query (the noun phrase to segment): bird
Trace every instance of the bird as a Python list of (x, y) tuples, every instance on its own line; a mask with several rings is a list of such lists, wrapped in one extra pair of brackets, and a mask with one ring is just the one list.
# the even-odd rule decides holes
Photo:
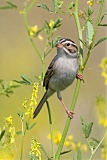
[(73, 111), (69, 111), (64, 103), (62, 99), (61, 92), (62, 91), (68, 87), (72, 84), (75, 78), (79, 78), (80, 80), (84, 80), (83, 79), (82, 75), (78, 73), (79, 67), (78, 52), (78, 48), (75, 42), (68, 38), (62, 38), (60, 39), (59, 39), (56, 45), (57, 49), (57, 53), (56, 55), (51, 62), (45, 74), (43, 82), (43, 87), (45, 87), (46, 91), (43, 96), (41, 100), (35, 110), (33, 114), (33, 119), (38, 115), (44, 104), (50, 96), (51, 97), (56, 91), (57, 95), (57, 96), (65, 110), (68, 116), (72, 119), (73, 117), (74, 112)]

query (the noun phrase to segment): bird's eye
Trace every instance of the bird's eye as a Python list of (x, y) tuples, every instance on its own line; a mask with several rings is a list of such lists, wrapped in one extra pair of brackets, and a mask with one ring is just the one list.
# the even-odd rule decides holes
[(67, 43), (67, 46), (70, 46), (70, 43)]

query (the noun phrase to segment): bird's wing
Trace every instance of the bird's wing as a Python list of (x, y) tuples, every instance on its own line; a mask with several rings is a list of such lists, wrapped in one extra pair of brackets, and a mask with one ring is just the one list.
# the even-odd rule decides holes
[(43, 83), (43, 88), (44, 86), (47, 91), (48, 87), (49, 81), (52, 76), (54, 73), (53, 67), (56, 61), (57, 57), (57, 54), (51, 62), (45, 74), (44, 80)]

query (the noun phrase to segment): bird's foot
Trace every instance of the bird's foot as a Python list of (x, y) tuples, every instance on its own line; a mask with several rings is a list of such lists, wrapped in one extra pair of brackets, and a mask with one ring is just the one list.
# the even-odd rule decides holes
[(66, 111), (66, 112), (70, 118), (71, 119), (73, 119), (73, 116), (75, 113), (71, 111), (67, 110)]
[(83, 78), (83, 74), (82, 76), (81, 74), (77, 73), (76, 78), (82, 80), (84, 84), (84, 82), (85, 82)]

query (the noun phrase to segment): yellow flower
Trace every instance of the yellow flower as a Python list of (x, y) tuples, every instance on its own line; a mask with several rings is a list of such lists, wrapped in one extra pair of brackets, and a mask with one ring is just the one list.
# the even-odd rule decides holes
[(33, 118), (34, 107), (30, 107), (25, 113), (25, 115), (31, 117), (29, 118)]
[(19, 14), (23, 15), (21, 14), (23, 14), (25, 13), (21, 10), (20, 9)]
[(12, 124), (12, 116), (10, 115), (9, 117), (5, 118), (5, 122), (6, 126), (11, 126)]
[(71, 148), (72, 150), (76, 150), (76, 144), (72, 141), (70, 142)]
[(41, 160), (41, 153), (39, 149), (41, 148), (40, 144), (41, 143), (37, 142), (37, 138), (33, 137), (32, 136), (31, 145), (31, 149), (30, 154), (34, 154), (36, 157), (37, 158), (39, 159), (37, 160)]
[(57, 146), (59, 144), (62, 136), (63, 135), (59, 132), (55, 137), (54, 135), (54, 142)]
[(51, 135), (49, 133), (47, 137), (49, 139), (51, 139)]
[(55, 23), (53, 19), (51, 19), (49, 25), (49, 26), (52, 30), (54, 23)]
[(107, 127), (107, 119), (101, 118), (103, 119), (100, 119), (99, 123), (105, 127)]
[(70, 135), (66, 138), (69, 140), (73, 140), (73, 135)]
[(78, 142), (76, 146), (77, 148), (77, 149), (81, 147), (81, 142)]
[(39, 40), (43, 40), (43, 37), (40, 35), (38, 35)]
[(102, 148), (101, 151), (101, 158), (105, 160), (107, 160), (107, 155), (106, 148)]
[(70, 141), (65, 140), (64, 145), (65, 147), (69, 147), (70, 145)]
[(81, 144), (81, 151), (86, 152), (87, 150), (87, 145), (85, 144)]
[(105, 85), (107, 85), (107, 58), (104, 58), (101, 60), (100, 67), (102, 70), (101, 76), (105, 78)]
[(22, 104), (23, 109), (24, 108), (27, 108), (27, 104), (29, 100), (30, 99), (25, 99)]
[(32, 94), (30, 102), (30, 106), (33, 107), (37, 105), (37, 100), (38, 96), (37, 93), (38, 95), (38, 90), (39, 84), (38, 83), (34, 83)]
[(94, 4), (94, 0), (90, 0), (88, 2), (87, 0), (87, 4), (90, 6), (93, 6)]
[(35, 33), (38, 31), (38, 26), (36, 25), (31, 27), (31, 31)]
[(16, 127), (12, 126), (9, 128), (10, 138), (10, 142), (13, 143), (14, 143), (15, 139), (16, 131), (15, 133), (15, 128)]

